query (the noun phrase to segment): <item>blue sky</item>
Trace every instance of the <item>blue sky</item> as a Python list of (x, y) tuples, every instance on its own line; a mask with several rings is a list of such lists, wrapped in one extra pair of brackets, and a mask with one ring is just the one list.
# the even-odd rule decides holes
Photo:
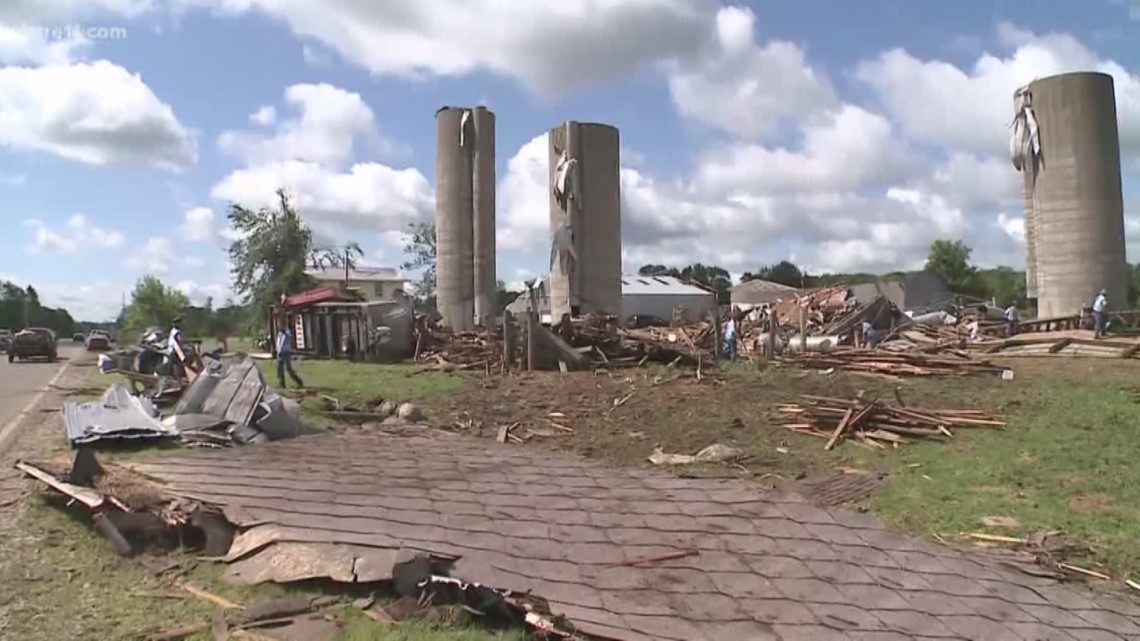
[[(623, 241), (627, 269), (646, 263), (721, 263), (735, 274), (788, 257), (814, 270), (884, 270), (917, 266), (934, 238), (964, 238), (980, 263), (1022, 265), (1024, 260), (1018, 178), (1005, 155), (1012, 90), (1037, 76), (1094, 68), (1116, 77), (1127, 209), (1136, 198), (1140, 134), (1140, 15), (1126, 0), (965, 2), (628, 0), (505, 3), (495, 0), (425, 0), (407, 7), (355, 0), (20, 0), (0, 8), (0, 257), (0, 277), (36, 285), (48, 303), (66, 305), (85, 320), (111, 317), (136, 279), (152, 272), (200, 301), (229, 297), (225, 208), (233, 200), (256, 208), (285, 186), (322, 242), (358, 241), (372, 264), (399, 265), (402, 231), (411, 222), (431, 220), (434, 209), (434, 111), (441, 105), (487, 104), (497, 114), (499, 275), (510, 283), (542, 273), (548, 250), (544, 131), (566, 119), (608, 122), (622, 131)], [(1129, 240), (1140, 239), (1140, 221), (1128, 220)]]

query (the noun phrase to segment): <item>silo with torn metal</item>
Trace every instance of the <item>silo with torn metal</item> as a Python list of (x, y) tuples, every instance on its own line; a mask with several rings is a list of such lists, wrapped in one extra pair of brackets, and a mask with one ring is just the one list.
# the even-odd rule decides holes
[(443, 107), (436, 114), (437, 132), (436, 179), (437, 306), (443, 325), (454, 330), (470, 330), (474, 323), (474, 219), (473, 196), (474, 125), (470, 109)]
[[(1015, 165), (1023, 171), (1026, 196), (1027, 289), (1036, 294), (1039, 318), (1073, 315), (1088, 305), (1100, 289), (1106, 289), (1110, 303), (1118, 309), (1128, 307), (1128, 271), (1125, 250), (1119, 140), (1113, 78), (1104, 73), (1076, 72), (1036, 80), (1016, 93), (1018, 111), (1011, 148)], [(1022, 130), (1019, 119), (1028, 123)]]
[(569, 121), (549, 131), (551, 256), (550, 265), (550, 300), (552, 317), (556, 321), (564, 314), (575, 316), (586, 314), (621, 314), (621, 226), (620, 139), (618, 130), (610, 125)]
[(473, 185), (473, 241), (474, 261), (473, 270), (474, 292), (474, 313), (476, 322), (486, 327), (491, 325), (498, 313), (496, 262), (496, 217), (495, 114), (483, 106), (477, 106), (472, 112), (474, 130)]

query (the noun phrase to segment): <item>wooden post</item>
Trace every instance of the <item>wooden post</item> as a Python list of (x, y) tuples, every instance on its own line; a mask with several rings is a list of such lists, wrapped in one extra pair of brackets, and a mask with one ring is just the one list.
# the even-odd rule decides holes
[(803, 303), (802, 300), (799, 309), (799, 330), (800, 334), (799, 338), (800, 346), (800, 353), (802, 354), (806, 353), (807, 349), (806, 322), (806, 317)]
[(537, 328), (539, 323), (539, 315), (537, 295), (532, 282), (528, 286), (528, 293), (529, 309), (527, 317), (527, 367), (528, 371), (536, 371)]
[(537, 328), (538, 324), (534, 312), (527, 314), (527, 342), (526, 346), (527, 354), (527, 367), (528, 371), (535, 371), (536, 367), (536, 356)]
[(509, 310), (505, 310), (503, 314), (502, 328), (503, 344), (503, 363), (504, 371), (510, 371), (514, 352), (513, 345), (513, 336), (511, 324), (512, 319), (512, 315)]
[(711, 312), (715, 335), (714, 344), (714, 366), (718, 366), (721, 358), (722, 341), (720, 316), (719, 311), (719, 307), (715, 307), (713, 312)]

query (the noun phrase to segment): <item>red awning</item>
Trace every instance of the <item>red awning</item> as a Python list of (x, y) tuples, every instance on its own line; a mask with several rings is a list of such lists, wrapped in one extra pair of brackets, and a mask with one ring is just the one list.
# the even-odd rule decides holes
[(324, 302), (341, 301), (349, 301), (356, 300), (336, 287), (323, 287), (286, 296), (282, 302), (281, 306), (285, 308), (296, 308)]

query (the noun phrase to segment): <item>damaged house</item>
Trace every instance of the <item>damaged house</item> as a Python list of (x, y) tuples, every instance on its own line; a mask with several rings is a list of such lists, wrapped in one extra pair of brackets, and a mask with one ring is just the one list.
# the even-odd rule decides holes
[(366, 300), (361, 293), (334, 284), (287, 296), (270, 309), (270, 335), (276, 337), (282, 327), (292, 328), (294, 354), (312, 358), (346, 358), (354, 352), (356, 358), (371, 360), (399, 360), (411, 356), (414, 349), (414, 312), (412, 300), (401, 290), (393, 290), (391, 298)]

